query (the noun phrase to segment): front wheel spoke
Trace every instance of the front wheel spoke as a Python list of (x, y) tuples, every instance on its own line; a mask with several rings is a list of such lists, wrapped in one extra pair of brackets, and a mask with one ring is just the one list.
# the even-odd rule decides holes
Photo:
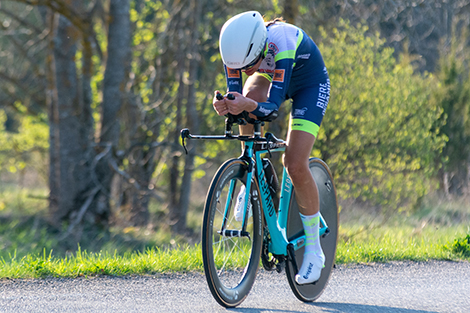
[[(228, 242), (232, 242), (233, 244), (232, 250), (236, 248), (237, 248), (244, 253), (243, 254), (248, 257), (248, 256), (245, 251), (240, 245), (240, 244), (236, 242), (234, 238), (233, 238), (221, 236), (221, 240), (215, 241), (213, 242), (213, 246), (217, 246), (219, 247), (216, 252), (218, 254), (219, 250), (220, 252), (220, 247), (224, 246), (222, 247), (228, 246)], [(236, 237), (236, 239), (239, 239), (239, 237)]]
[(236, 245), (236, 248), (237, 246), (239, 250), (247, 257), (249, 257), (246, 253), (244, 249), (241, 247), (240, 247), (238, 243), (233, 240), (232, 241), (234, 245), (234, 249)]
[(235, 244), (230, 251), (228, 256), (225, 258), (224, 259), (224, 264), (223, 264), (221, 269), (219, 270), (219, 274), (223, 272), (225, 269), (225, 267), (227, 263), (231, 257), (236, 246)]

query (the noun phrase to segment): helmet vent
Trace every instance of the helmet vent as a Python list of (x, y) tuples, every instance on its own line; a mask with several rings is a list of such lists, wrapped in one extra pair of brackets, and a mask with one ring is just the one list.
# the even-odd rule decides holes
[(250, 53), (252, 49), (253, 45), (253, 43), (251, 43), (251, 44), (246, 55), (247, 58)]

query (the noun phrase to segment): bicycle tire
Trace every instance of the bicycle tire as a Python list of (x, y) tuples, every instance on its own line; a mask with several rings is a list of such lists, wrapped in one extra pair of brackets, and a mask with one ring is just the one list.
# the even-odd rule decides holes
[[(255, 280), (260, 260), (263, 232), (259, 191), (256, 180), (252, 180), (251, 196), (252, 214), (247, 220), (247, 230), (250, 237), (243, 236), (239, 237), (223, 237), (218, 233), (224, 220), (228, 224), (225, 229), (238, 230), (242, 229), (242, 222), (237, 222), (234, 217), (233, 212), (236, 196), (242, 183), (246, 185), (248, 167), (246, 163), (238, 159), (232, 159), (227, 161), (219, 168), (212, 181), (206, 199), (203, 219), (202, 234), (202, 254), (205, 274), (210, 291), (217, 302), (224, 307), (234, 307), (240, 304), (246, 297), (250, 291)], [(232, 180), (235, 182), (235, 189), (230, 198), (228, 190)], [(229, 208), (225, 219), (224, 214), (227, 199), (229, 199)]]
[[(337, 202), (336, 191), (331, 173), (326, 163), (318, 158), (311, 158), (309, 161), (309, 167), (318, 188), (320, 200), (320, 211), (327, 224), (330, 232), (325, 236), (320, 237), (321, 246), (325, 255), (325, 266), (322, 270), (320, 279), (316, 283), (301, 285), (297, 284), (295, 280), (295, 274), (292, 261), (287, 261), (286, 270), (286, 275), (291, 289), (296, 297), (300, 300), (306, 302), (312, 302), (319, 298), (327, 285), (334, 264), (336, 253), (339, 221), (338, 214), (338, 206)], [(286, 234), (290, 241), (303, 232), (302, 222), (299, 215), (299, 211), (297, 203), (295, 199), (295, 188), (290, 203)], [(304, 249), (303, 247), (295, 252), (295, 259), (299, 270), (303, 260)]]

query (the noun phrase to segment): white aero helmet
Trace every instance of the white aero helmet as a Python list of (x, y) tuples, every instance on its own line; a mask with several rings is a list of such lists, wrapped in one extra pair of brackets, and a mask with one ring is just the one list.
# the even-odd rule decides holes
[(264, 49), (267, 36), (267, 32), (263, 18), (259, 12), (255, 11), (249, 11), (237, 15), (229, 19), (222, 27), (219, 40), (219, 47), (222, 59), (225, 65), (230, 68), (243, 68), (258, 60), (260, 55)]

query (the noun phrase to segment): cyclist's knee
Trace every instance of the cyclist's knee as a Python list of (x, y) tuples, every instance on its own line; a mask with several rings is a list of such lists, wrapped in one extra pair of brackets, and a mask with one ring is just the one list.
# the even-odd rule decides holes
[(287, 171), (287, 172), (293, 181), (302, 180), (303, 176), (309, 173), (308, 160), (299, 160), (295, 157), (291, 158), (285, 155), (283, 157), (283, 163)]

